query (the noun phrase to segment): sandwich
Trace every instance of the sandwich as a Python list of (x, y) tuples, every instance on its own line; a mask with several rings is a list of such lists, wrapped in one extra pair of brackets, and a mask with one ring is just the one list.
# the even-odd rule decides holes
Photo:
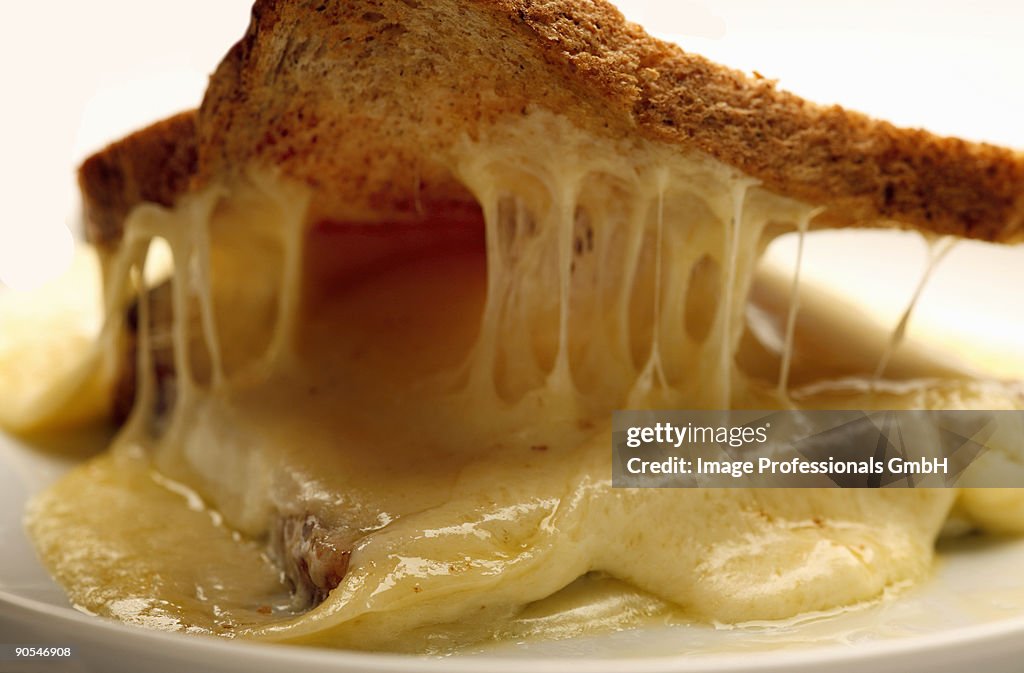
[[(97, 365), (110, 373), (110, 408), (122, 426), (110, 451), (76, 470), (32, 503), (28, 526), (42, 558), (76, 605), (91, 612), (157, 628), (357, 649), (444, 652), (491, 640), (566, 636), (674, 619), (730, 623), (779, 619), (872, 601), (928, 575), (935, 541), (952, 512), (968, 525), (1009, 533), (1024, 530), (1024, 500), (1012, 489), (621, 489), (611, 486), (610, 415), (615, 409), (1021, 409), (1024, 396), (1015, 382), (970, 380), (932, 363), (897, 381), (874, 367), (829, 379), (827, 330), (821, 355), (802, 364), (789, 332), (774, 351), (747, 330), (747, 302), (759, 258), (771, 240), (786, 233), (843, 227), (896, 228), (1007, 245), (1024, 240), (1024, 157), (1012, 150), (904, 129), (834, 106), (825, 108), (649, 36), (604, 0), (436, 0), (256, 0), (248, 30), (215, 71), (201, 106), (133, 134), (88, 159), (79, 170), (87, 235), (102, 261), (107, 316)], [(170, 271), (153, 270), (157, 243), (171, 249)], [(794, 365), (812, 385), (788, 385)]]

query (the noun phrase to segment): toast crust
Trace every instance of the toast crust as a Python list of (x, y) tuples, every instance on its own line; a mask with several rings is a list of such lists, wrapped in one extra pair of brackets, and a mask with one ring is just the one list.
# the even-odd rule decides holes
[(187, 111), (161, 121), (130, 135), (88, 158), (79, 169), (78, 180), (82, 198), (87, 240), (101, 247), (114, 246), (119, 242), (124, 220), (137, 204), (148, 202), (170, 207), (188, 190), (197, 166), (195, 111)]
[[(413, 216), (424, 203), (437, 210), (474, 201), (444, 162), (453, 142), (464, 135), (475, 139), (494, 124), (541, 107), (564, 116), (596, 137), (645, 139), (703, 152), (756, 179), (768, 190), (826, 209), (814, 226), (896, 226), (999, 242), (1024, 240), (1024, 155), (1011, 150), (897, 127), (836, 106), (819, 106), (776, 88), (775, 82), (728, 69), (651, 37), (603, 0), (358, 0), (343, 3), (314, 0), (257, 0), (247, 34), (232, 48), (214, 74), (189, 141), (184, 115), (134, 135), (88, 161), (82, 171), (91, 236), (100, 241), (116, 240), (125, 208), (134, 197), (166, 204), (190, 177), (192, 187), (234, 176), (254, 166), (269, 167), (314, 189), (314, 218), (382, 220)], [(173, 153), (165, 143), (175, 137), (182, 143)]]

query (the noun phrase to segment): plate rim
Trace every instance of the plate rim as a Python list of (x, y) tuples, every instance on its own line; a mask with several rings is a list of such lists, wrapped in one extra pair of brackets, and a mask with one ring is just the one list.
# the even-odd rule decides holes
[(276, 662), (289, 665), (308, 664), (326, 669), (382, 672), (435, 673), (442, 670), (457, 673), (485, 670), (494, 673), (510, 673), (527, 669), (535, 673), (594, 673), (629, 670), (638, 673), (725, 673), (817, 670), (826, 665), (833, 671), (862, 670), (865, 665), (877, 661), (889, 667), (943, 660), (948, 664), (961, 662), (968, 658), (977, 665), (995, 657), (1024, 652), (1024, 615), (982, 624), (963, 626), (946, 631), (854, 644), (832, 643), (818, 647), (795, 650), (781, 649), (762, 652), (681, 654), (644, 657), (583, 657), (464, 655), (421, 655), (362, 651), (224, 638), (210, 635), (163, 631), (123, 623), (19, 595), (0, 588), (0, 615), (37, 627), (41, 622), (51, 627), (56, 621), (74, 641), (76, 630), (86, 641), (134, 650), (147, 644), (175, 650), (188, 641), (188, 657), (207, 654), (239, 662), (246, 658), (272, 659)]

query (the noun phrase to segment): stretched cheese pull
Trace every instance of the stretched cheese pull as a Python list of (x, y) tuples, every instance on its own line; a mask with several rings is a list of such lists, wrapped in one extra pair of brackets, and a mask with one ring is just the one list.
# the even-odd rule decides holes
[[(1024, 163), (1013, 151), (900, 129), (836, 107), (821, 108), (776, 89), (770, 81), (749, 78), (651, 38), (605, 3), (556, 2), (530, 8), (501, 2), (441, 2), (428, 12), (414, 3), (326, 3), (321, 7), (282, 0), (256, 3), (250, 29), (217, 69), (199, 113), (186, 113), (129, 138), (86, 162), (80, 173), (91, 238), (105, 246), (116, 245), (126, 212), (140, 200), (170, 205), (187, 190), (214, 182), (244, 181), (247, 172), (268, 172), (310, 190), (305, 222), (408, 223), (428, 229), (451, 212), (474, 213), (482, 230), (485, 219), (497, 220), (494, 201), (507, 195), (485, 194), (474, 186), (474, 169), (485, 169), (488, 144), (515, 145), (496, 138), (520, 119), (553, 118), (561, 124), (539, 125), (518, 150), (528, 152), (568, 127), (598, 144), (613, 144), (623, 152), (643, 153), (650, 147), (730, 173), (737, 181), (726, 249), (706, 262), (724, 270), (725, 301), (732, 301), (735, 273), (746, 184), (817, 210), (808, 226), (911, 226), (938, 233), (1012, 242), (1020, 237)], [(568, 367), (570, 241), (579, 213), (564, 211), (557, 238), (559, 301), (557, 370), (564, 381)], [(557, 202), (567, 209), (585, 171), (599, 176), (601, 168), (570, 166), (559, 179)], [(730, 345), (718, 354), (721, 405), (730, 398)], [(664, 380), (660, 339), (649, 352), (650, 374)], [(586, 152), (555, 145), (565, 163), (587, 162)], [(660, 319), (661, 299), (651, 303), (658, 329), (680, 322)], [(465, 148), (483, 146), (486, 157), (467, 162)], [(721, 313), (722, 330), (733, 333), (733, 310)], [(487, 268), (493, 282), (502, 265), (492, 254)], [(666, 173), (639, 175), (655, 189)], [(691, 186), (698, 199), (713, 200), (698, 181)], [(502, 45), (470, 55), (469, 45)], [(658, 271), (651, 292), (660, 294), (663, 283)], [(551, 187), (550, 176), (540, 176), (542, 188)]]
[(890, 341), (881, 357), (872, 378), (876, 381), (884, 376), (889, 361), (896, 348), (902, 343), (913, 312), (929, 280), (941, 262), (954, 246), (956, 240), (947, 238), (929, 241), (927, 262), (923, 273), (915, 288), (907, 307), (902, 314), (898, 323), (894, 328)]
[[(382, 4), (326, 4), (319, 10), (298, 2), (258, 2), (249, 32), (220, 65), (198, 114), (186, 113), (119, 143), (85, 163), (80, 174), (91, 238), (106, 247), (117, 244), (125, 214), (139, 201), (170, 205), (187, 190), (213, 182), (244, 180), (248, 170), (267, 171), (310, 190), (306, 227), (322, 222), (407, 223), (428, 229), (450, 212), (467, 213), (484, 229), (484, 209), (503, 196), (480, 193), (472, 173), (484, 160), (465, 161), (465, 150), (527, 118), (546, 117), (626, 152), (649, 146), (714, 165), (768, 194), (782, 195), (816, 211), (808, 226), (912, 226), (939, 233), (1010, 242), (1020, 237), (1024, 169), (1019, 153), (896, 128), (838, 108), (821, 108), (776, 89), (770, 81), (749, 78), (648, 37), (607, 4), (552, 3), (527, 9), (499, 2), (441, 2), (429, 12), (398, 0)], [(556, 246), (560, 250), (559, 291), (559, 344), (566, 344), (572, 320), (567, 311), (569, 233), (577, 214), (564, 211)], [(701, 263), (724, 269), (725, 297), (731, 302), (738, 239), (726, 251)], [(728, 402), (730, 348), (718, 353), (721, 404)], [(660, 340), (649, 353), (651, 375), (664, 380)], [(744, 198), (736, 198), (728, 237), (736, 240)], [(469, 59), (463, 44), (502, 45)], [(564, 381), (569, 359), (565, 348), (557, 352), (557, 370)], [(534, 144), (561, 129), (551, 125), (526, 139)], [(679, 322), (660, 319), (661, 300), (651, 303), (659, 327)], [(723, 330), (732, 332), (733, 311), (722, 312)], [(491, 256), (487, 273), (500, 274), (501, 264)], [(568, 176), (555, 189), (579, 189)], [(661, 293), (661, 272), (656, 273), (651, 293)], [(653, 190), (664, 175), (647, 174)], [(572, 203), (570, 194), (559, 194), (558, 203)]]

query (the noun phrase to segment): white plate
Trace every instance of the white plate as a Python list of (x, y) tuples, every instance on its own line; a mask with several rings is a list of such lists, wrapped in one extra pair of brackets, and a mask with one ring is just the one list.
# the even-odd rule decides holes
[(504, 645), (444, 659), (372, 654), (267, 645), (149, 631), (82, 614), (71, 607), (63, 593), (39, 564), (21, 525), (25, 501), (79, 460), (38, 451), (8, 436), (0, 435), (0, 644), (75, 645), (75, 659), (49, 668), (13, 668), (14, 664), (0, 660), (0, 670), (46, 670), (75, 672), (186, 671), (270, 673), (288, 669), (309, 673), (349, 671), (585, 671), (592, 673), (616, 671), (819, 671), (900, 671), (926, 669), (935, 672), (975, 669), (996, 673), (1021, 671), (1024, 646), (1024, 540), (967, 539), (944, 548), (933, 577), (923, 585), (869, 607), (783, 625), (751, 625), (730, 629), (707, 627), (661, 627), (555, 642)]

